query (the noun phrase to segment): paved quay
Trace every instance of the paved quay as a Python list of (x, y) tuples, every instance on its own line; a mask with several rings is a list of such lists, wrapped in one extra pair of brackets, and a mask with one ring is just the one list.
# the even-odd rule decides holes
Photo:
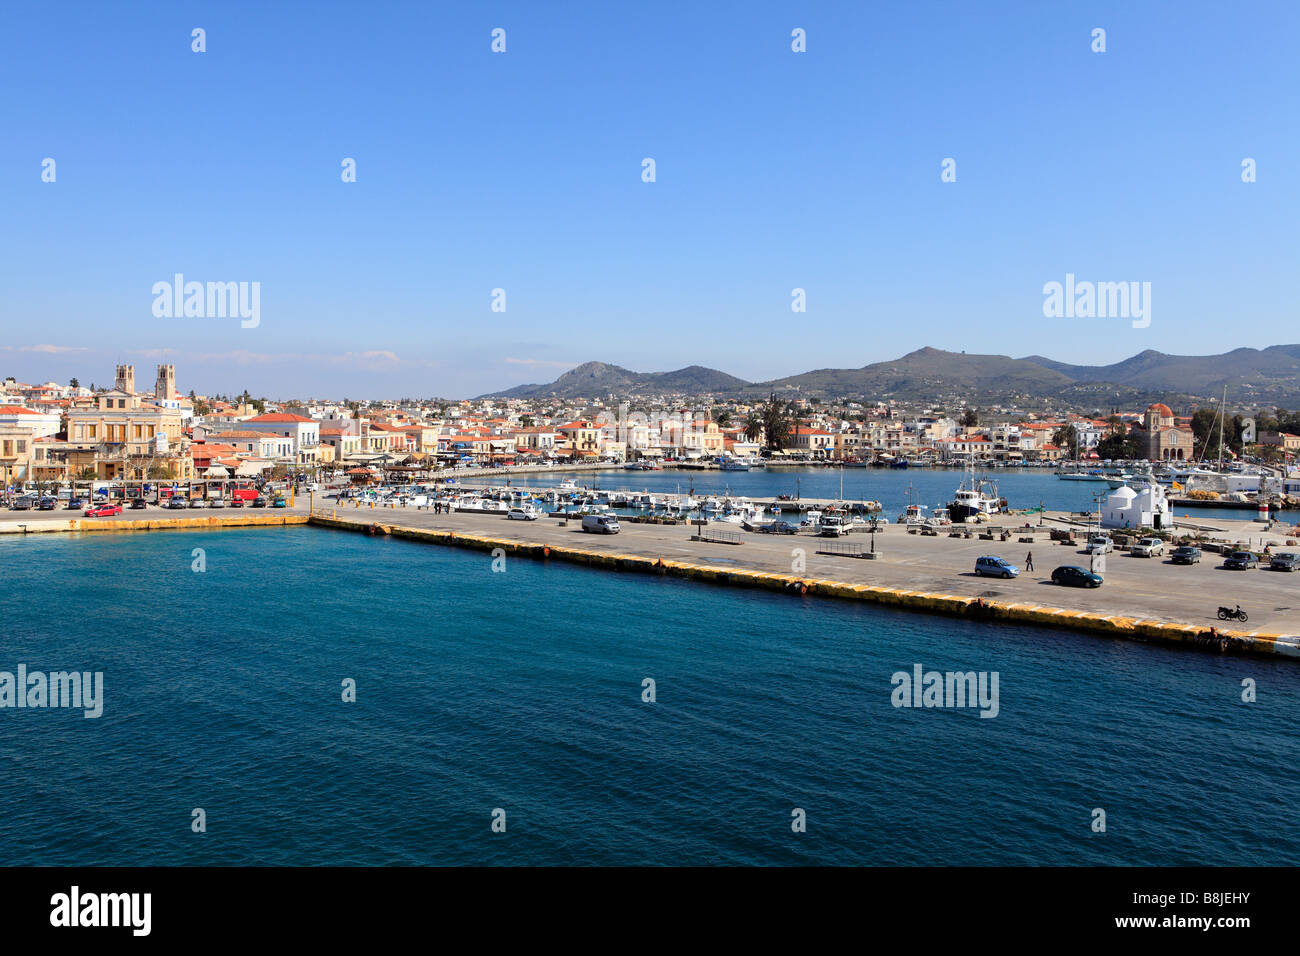
[[(461, 513), (437, 515), (424, 509), (316, 508), (319, 524), (346, 523), (355, 529), (405, 529), (588, 552), (705, 567), (725, 572), (754, 572), (799, 581), (875, 586), (893, 591), (946, 596), (972, 603), (1042, 609), (1046, 614), (1019, 619), (1070, 626), (1072, 616), (1088, 615), (1078, 626), (1092, 626), (1092, 618), (1114, 619), (1123, 631), (1133, 622), (1174, 625), (1199, 634), (1215, 627), (1221, 633), (1290, 638), (1272, 653), (1300, 653), (1300, 573), (1221, 570), (1219, 556), (1207, 551), (1201, 564), (1175, 567), (1165, 558), (1144, 559), (1117, 552), (1107, 556), (1104, 586), (1097, 589), (1074, 589), (1051, 584), (1050, 573), (1056, 566), (1089, 564), (1079, 547), (1050, 542), (1046, 528), (1035, 529), (1033, 544), (1020, 543), (1018, 531), (1008, 541), (920, 536), (893, 525), (875, 535), (879, 557), (873, 560), (817, 553), (837, 541), (806, 533), (790, 536), (773, 536), (710, 526), (739, 536), (741, 545), (694, 541), (694, 526), (623, 523), (617, 536), (582, 533), (579, 520), (510, 521), (500, 514)], [(1036, 570), (1007, 581), (974, 575), (976, 557), (997, 554), (1023, 568), (1032, 549)], [(1250, 613), (1250, 624), (1231, 627), (1216, 619), (1219, 604), (1240, 605)], [(870, 534), (857, 532), (837, 540), (870, 548)], [(811, 590), (834, 591), (814, 582)]]
[[(1009, 541), (920, 536), (892, 524), (875, 534), (876, 560), (818, 552), (844, 543), (870, 549), (871, 535), (860, 531), (836, 540), (805, 532), (787, 537), (750, 533), (729, 524), (708, 529), (738, 538), (739, 544), (692, 540), (698, 529), (689, 525), (637, 524), (624, 519), (621, 533), (612, 536), (582, 533), (579, 520), (511, 521), (499, 513), (438, 514), (413, 507), (342, 507), (318, 502), (312, 523), (366, 532), (371, 528), (437, 543), (489, 548), (500, 543), (536, 557), (542, 548), (555, 549), (554, 556), (615, 569), (655, 570), (716, 582), (870, 600), (897, 606), (1112, 633), (1135, 639), (1203, 642), (1210, 628), (1247, 640), (1251, 651), (1300, 657), (1300, 574), (1265, 570), (1229, 571), (1219, 568), (1220, 556), (1206, 551), (1201, 565), (1173, 566), (1166, 558), (1144, 559), (1117, 552), (1106, 557), (1105, 584), (1095, 591), (1051, 585), (1050, 570), (1062, 564), (1089, 564), (1077, 547), (1051, 542), (1046, 527), (1013, 530)], [(310, 498), (302, 496), (285, 509), (195, 509), (182, 512), (152, 508), (104, 518), (85, 518), (78, 512), (0, 512), (0, 534), (175, 530), (192, 530), (308, 523)], [(1023, 568), (1032, 549), (1036, 570), (1010, 580), (979, 577), (972, 573), (976, 557), (996, 554)], [(1225, 538), (1261, 542), (1262, 527), (1248, 522), (1214, 522)], [(1250, 613), (1250, 623), (1226, 625), (1215, 616), (1219, 604), (1240, 605)], [(1277, 548), (1299, 552), (1293, 528), (1266, 537)], [(1017, 539), (1027, 532), (1035, 539), (1031, 545)]]

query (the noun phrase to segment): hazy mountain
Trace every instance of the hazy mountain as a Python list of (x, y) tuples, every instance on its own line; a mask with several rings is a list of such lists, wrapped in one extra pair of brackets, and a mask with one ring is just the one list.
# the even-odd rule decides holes
[(1051, 401), (1102, 408), (1158, 399), (1176, 405), (1218, 397), (1226, 384), (1231, 403), (1300, 407), (1300, 345), (1277, 345), (1262, 349), (1241, 348), (1218, 356), (1180, 356), (1149, 350), (1107, 366), (1078, 366), (1035, 355), (1024, 358), (945, 351), (927, 346), (896, 359), (853, 369), (822, 369), (754, 384), (701, 365), (664, 373), (640, 373), (596, 361), (580, 365), (548, 385), (523, 385), (493, 397), (588, 397), (681, 394), (711, 394), (723, 397), (755, 397), (774, 392), (783, 397), (890, 399), (912, 402), (965, 400), (977, 404), (1007, 404)]
[(754, 390), (774, 390), (780, 395), (791, 393), (821, 396), (856, 395), (921, 399), (960, 393), (979, 399), (1019, 394), (1030, 395), (1051, 394), (1073, 381), (1067, 375), (1033, 362), (1003, 356), (957, 353), (926, 347), (894, 360), (876, 363), (857, 369), (823, 369), (756, 384)]
[(557, 397), (561, 398), (602, 397), (607, 395), (666, 394), (676, 393), (695, 395), (734, 390), (748, 385), (745, 381), (717, 370), (695, 365), (669, 372), (641, 373), (605, 363), (592, 361), (585, 363), (565, 373), (552, 383), (522, 385), (487, 397), (524, 398)]
[(1300, 345), (1277, 345), (1263, 349), (1241, 348), (1220, 355), (1206, 356), (1182, 356), (1147, 350), (1123, 361), (1106, 366), (1080, 366), (1057, 362), (1038, 356), (1031, 356), (1024, 360), (1061, 373), (1075, 382), (1132, 385), (1162, 390), (1202, 393), (1221, 392), (1225, 384), (1231, 389), (1248, 385), (1277, 386), (1287, 383), (1300, 384)]

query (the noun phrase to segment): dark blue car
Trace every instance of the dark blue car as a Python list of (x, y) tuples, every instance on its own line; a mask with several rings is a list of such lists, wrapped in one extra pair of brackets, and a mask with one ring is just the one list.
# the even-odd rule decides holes
[(1102, 576), (1078, 566), (1062, 566), (1055, 569), (1051, 575), (1052, 582), (1059, 585), (1077, 587), (1093, 588), (1100, 587), (1103, 582)]

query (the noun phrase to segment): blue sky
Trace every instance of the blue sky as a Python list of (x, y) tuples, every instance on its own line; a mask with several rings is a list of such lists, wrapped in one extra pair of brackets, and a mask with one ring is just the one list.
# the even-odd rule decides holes
[[(106, 383), (117, 361), (134, 362), (145, 381), (162, 354), (177, 365), (180, 387), (284, 396), (461, 396), (553, 377), (593, 358), (647, 371), (703, 363), (755, 381), (821, 367), (857, 367), (927, 346), (1105, 364), (1147, 348), (1194, 354), (1295, 341), (1300, 168), (1300, 5), (1184, 3), (465, 3), (49, 3), (12, 6), (0, 37), (0, 224), (0, 376)], [(1143, 330), (1122, 319), (1045, 319), (1042, 286), (1068, 274), (1096, 281), (1150, 281), (1152, 324)], [(188, 280), (261, 282), (260, 325), (219, 318), (155, 318), (151, 287), (180, 271)], [(791, 313), (792, 288), (807, 289), (807, 313)], [(357, 160), (357, 183), (340, 181), (342, 158)], [(807, 53), (790, 51), (793, 28), (807, 30)], [(494, 27), (506, 29), (506, 54), (490, 52)], [(207, 52), (191, 52), (192, 28), (206, 29)], [(655, 158), (657, 182), (641, 182), (642, 158)], [(1241, 182), (1243, 158), (1256, 160), (1258, 182)], [(940, 182), (944, 158), (956, 159), (957, 182)], [(490, 311), (492, 289), (506, 289), (506, 312)], [(1091, 52), (1093, 28), (1106, 29), (1106, 53)], [(56, 160), (56, 182), (41, 182), (43, 158)]]

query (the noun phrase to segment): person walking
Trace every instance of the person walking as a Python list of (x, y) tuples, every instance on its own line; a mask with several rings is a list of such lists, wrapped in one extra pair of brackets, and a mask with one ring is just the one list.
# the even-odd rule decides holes
[(1034, 566), (1033, 562), (1032, 551), (1027, 554), (1026, 561), (1026, 570), (1031, 572), (1034, 571)]

